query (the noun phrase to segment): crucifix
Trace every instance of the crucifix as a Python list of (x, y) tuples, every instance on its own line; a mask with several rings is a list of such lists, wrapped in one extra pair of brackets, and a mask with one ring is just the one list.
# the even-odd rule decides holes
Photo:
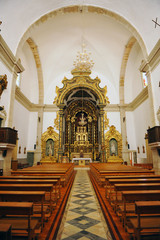
[(157, 21), (158, 19), (157, 17), (156, 20), (152, 20), (155, 24), (155, 29), (157, 25), (160, 26), (160, 25)]

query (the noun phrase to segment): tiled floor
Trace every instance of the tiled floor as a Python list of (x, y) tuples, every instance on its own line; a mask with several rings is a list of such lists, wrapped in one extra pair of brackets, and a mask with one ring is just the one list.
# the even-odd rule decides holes
[(112, 239), (109, 232), (108, 228), (103, 218), (103, 216), (97, 199), (91, 183), (87, 173), (87, 169), (80, 169), (82, 170), (77, 170), (77, 174), (74, 183), (70, 196), (66, 209), (60, 228), (57, 238), (57, 240), (89, 240), (87, 239), (94, 240), (110, 240)]

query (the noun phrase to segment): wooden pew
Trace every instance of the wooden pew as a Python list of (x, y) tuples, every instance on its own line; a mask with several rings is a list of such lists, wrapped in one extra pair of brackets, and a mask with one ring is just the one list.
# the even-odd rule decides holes
[(50, 180), (48, 179), (52, 180), (53, 179), (58, 180), (57, 185), (58, 183), (59, 192), (58, 190), (59, 195), (58, 198), (62, 197), (61, 196), (61, 192), (60, 190), (61, 188), (61, 183), (63, 187), (64, 185), (64, 179), (62, 179), (62, 177), (58, 175), (53, 176), (52, 174), (52, 176), (46, 175), (48, 176), (36, 175), (37, 176), (33, 175), (32, 176), (22, 175), (24, 176), (18, 175), (12, 175), (10, 176), (0, 176), (0, 180), (3, 179), (1, 180), (6, 179), (28, 179), (26, 180), (36, 179), (41, 180), (39, 179), (44, 180)]
[(122, 191), (123, 207), (124, 208), (121, 208), (122, 213), (123, 215), (124, 223), (124, 227), (126, 227), (127, 220), (126, 218), (127, 208), (127, 204), (134, 203), (132, 202), (139, 201), (147, 201), (145, 200), (152, 201), (159, 201), (160, 199), (160, 190), (142, 190), (140, 191)]
[[(11, 224), (12, 226), (12, 235), (17, 235), (17, 231), (19, 234), (19, 230), (23, 231), (19, 235), (24, 234), (28, 236), (28, 240), (31, 240), (35, 235), (35, 230), (38, 224), (38, 220), (32, 219), (31, 218), (33, 214), (33, 203), (25, 202), (0, 202), (0, 211), (1, 215), (0, 220), (0, 224), (6, 224), (4, 223)], [(22, 215), (26, 216), (27, 214), (27, 219), (19, 218), (6, 217), (6, 215), (10, 215), (15, 216), (19, 215), (24, 216)]]
[(132, 175), (152, 175), (154, 174), (154, 170), (141, 169), (136, 167), (121, 165), (123, 164), (118, 164), (100, 163), (91, 163), (90, 166), (90, 171), (91, 173), (94, 177), (99, 185), (102, 186), (105, 182), (105, 176), (111, 176)]
[(49, 204), (50, 214), (51, 214), (53, 210), (52, 203), (52, 197), (53, 185), (51, 184), (15, 184), (17, 185), (13, 184), (0, 184), (0, 191), (5, 191), (3, 190), (8, 191), (43, 191), (48, 192), (50, 197), (49, 198), (49, 202), (47, 201), (43, 202)]
[(11, 224), (2, 224), (1, 222), (0, 227), (0, 239), (3, 240), (12, 240), (11, 227), (12, 227)]
[(139, 184), (140, 183), (136, 184), (116, 184), (114, 185), (115, 195), (115, 206), (114, 208), (116, 212), (118, 208), (118, 205), (122, 203), (122, 197), (121, 192), (124, 191), (131, 191), (148, 190), (160, 190), (160, 183), (145, 183)]
[[(143, 230), (143, 234), (148, 234), (146, 235), (157, 233), (159, 234), (160, 232), (160, 201), (143, 201), (141, 202), (135, 202), (135, 213), (137, 214), (137, 218), (131, 219), (130, 220), (131, 223), (133, 227), (136, 239), (139, 240), (141, 239), (141, 233)], [(149, 213), (149, 217), (144, 215), (148, 215)], [(159, 216), (156, 215), (159, 214)], [(144, 231), (147, 230), (147, 232)], [(156, 231), (157, 229), (158, 231), (158, 232)], [(159, 236), (160, 238), (160, 235)]]
[(3, 202), (5, 201), (10, 202), (27, 202), (40, 203), (40, 211), (41, 217), (40, 215), (41, 228), (43, 228), (44, 219), (43, 204), (44, 206), (45, 196), (45, 191), (12, 191), (0, 191), (0, 201)]
[(5, 183), (12, 184), (53, 184), (53, 191), (52, 191), (54, 195), (55, 199), (55, 201), (56, 203), (59, 197), (60, 199), (60, 189), (59, 180), (55, 179), (0, 179), (0, 185)]
[(147, 178), (145, 179), (141, 178), (137, 178), (135, 179), (109, 179), (110, 190), (109, 193), (109, 200), (111, 203), (112, 190), (112, 186), (114, 186), (116, 184), (129, 184), (144, 183), (160, 183), (160, 178), (151, 178), (147, 179)]

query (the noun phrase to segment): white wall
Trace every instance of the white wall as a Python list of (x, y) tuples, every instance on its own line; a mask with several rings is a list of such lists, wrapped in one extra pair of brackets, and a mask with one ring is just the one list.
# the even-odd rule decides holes
[(134, 122), (135, 128), (136, 140), (137, 148), (139, 145), (140, 153), (136, 156), (139, 158), (146, 158), (146, 147), (145, 149), (145, 153), (142, 152), (142, 146), (145, 146), (145, 135), (147, 132), (148, 127), (151, 126), (151, 120), (150, 115), (151, 117), (150, 110), (150, 106), (148, 98), (147, 100), (140, 105), (134, 112), (133, 114), (134, 116)]
[(156, 117), (155, 115), (156, 122), (156, 125), (160, 125), (159, 124), (157, 117), (157, 113), (158, 109), (160, 106), (160, 85), (159, 87), (160, 79), (160, 63), (154, 70), (152, 73), (152, 77), (151, 75), (152, 81), (151, 80), (152, 85), (153, 95), (154, 103)]
[[(29, 121), (30, 114), (29, 111), (24, 108), (20, 103), (15, 100), (14, 107), (13, 125), (18, 132), (18, 139), (19, 137), (18, 144), (18, 149), (19, 151), (19, 146), (21, 146), (21, 153), (19, 153), (17, 154), (17, 158), (26, 158), (27, 156), (28, 139)], [(24, 154), (24, 149), (26, 146), (26, 154)]]
[(128, 143), (130, 146), (130, 150), (137, 150), (136, 136), (135, 125), (134, 118), (134, 114), (131, 112), (126, 112), (126, 123), (127, 139)]
[(37, 70), (34, 58), (30, 48), (27, 42), (23, 45), (23, 47), (19, 53), (18, 58), (20, 58), (22, 64), (25, 69), (21, 75), (20, 88), (24, 95), (33, 103), (38, 103), (39, 93), (38, 79), (37, 74)]
[(27, 146), (27, 150), (29, 151), (33, 151), (34, 149), (34, 144), (36, 144), (37, 136), (37, 123), (38, 113), (36, 112), (30, 112), (29, 116), (29, 120), (28, 125), (29, 126), (28, 133)]
[[(56, 118), (56, 112), (50, 112), (52, 113), (46, 112), (44, 112), (43, 119), (43, 133), (48, 130), (46, 129), (50, 126), (54, 127), (54, 121)], [(58, 129), (57, 131), (55, 127), (54, 129), (57, 133), (58, 131)]]
[(143, 87), (142, 81), (141, 74), (139, 70), (140, 65), (143, 58), (142, 52), (138, 43), (135, 43), (131, 51), (127, 64), (125, 78), (125, 87), (124, 91), (125, 99), (125, 103), (129, 103), (133, 101), (136, 96), (142, 91)]
[[(110, 126), (113, 125), (117, 128), (115, 129), (121, 133), (121, 129), (120, 118), (120, 113), (118, 112), (107, 112), (107, 117), (109, 120), (109, 124)], [(107, 132), (109, 129), (108, 127)]]

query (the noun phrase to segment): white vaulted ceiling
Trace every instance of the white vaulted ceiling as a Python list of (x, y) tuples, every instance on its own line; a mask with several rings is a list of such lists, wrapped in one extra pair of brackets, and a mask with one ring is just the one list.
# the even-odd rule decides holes
[[(92, 78), (98, 76), (101, 80), (101, 87), (107, 84), (109, 99), (111, 103), (119, 103), (119, 86), (121, 66), (126, 44), (133, 35), (136, 39), (137, 43), (140, 47), (141, 55), (145, 58), (147, 54), (153, 47), (156, 43), (157, 38), (157, 32), (153, 32), (154, 29), (152, 20), (156, 15), (160, 9), (160, 0), (127, 0), (120, 1), (118, 0), (95, 0), (91, 1), (57, 0), (0, 0), (0, 13), (3, 23), (2, 28), (2, 35), (15, 55), (22, 60), (22, 65), (27, 63), (31, 54), (27, 54), (28, 47), (25, 47), (27, 39), (31, 38), (37, 47), (42, 70), (44, 93), (44, 104), (52, 104), (55, 96), (55, 86), (62, 86), (61, 82), (64, 76), (68, 78), (72, 78), (70, 72), (73, 68), (73, 62), (77, 56), (77, 51), (81, 50), (82, 35), (86, 43), (86, 47), (91, 53), (92, 58), (95, 64), (92, 71)], [(66, 7), (75, 6), (86, 5), (94, 8), (105, 9), (108, 13), (90, 11), (69, 11)], [(28, 70), (23, 81), (35, 81), (35, 75), (33, 80), (31, 74)], [(38, 99), (38, 90), (32, 89)], [(149, 41), (148, 34), (152, 34), (152, 40)], [(25, 83), (24, 86), (24, 93), (28, 94), (25, 91)], [(27, 67), (24, 66), (27, 72)], [(24, 58), (26, 55), (28, 59)]]

